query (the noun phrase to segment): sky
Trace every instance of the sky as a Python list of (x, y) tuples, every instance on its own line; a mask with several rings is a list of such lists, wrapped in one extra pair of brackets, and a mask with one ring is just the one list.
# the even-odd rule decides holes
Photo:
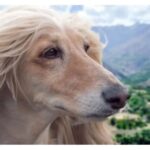
[(146, 23), (150, 24), (150, 6), (141, 6), (137, 5), (139, 6), (99, 6), (89, 7), (85, 7), (85, 12), (92, 17), (92, 19), (95, 23), (103, 25), (114, 25), (119, 24), (128, 25), (132, 25), (136, 23)]
[[(104, 5), (55, 5), (51, 6), (50, 4), (50, 7), (59, 11), (66, 12), (76, 12), (80, 14), (82, 16), (87, 18), (91, 21), (93, 25), (108, 26), (117, 25), (121, 25), (130, 26), (135, 24), (136, 23), (141, 23), (150, 24), (150, 5), (106, 5), (108, 6)], [(0, 5), (0, 10), (8, 6), (6, 6)]]
[[(136, 23), (141, 23), (150, 24), (150, 5), (109, 5), (105, 6), (101, 5), (96, 5), (90, 6), (84, 5), (78, 5), (77, 9), (74, 10), (79, 13), (81, 15), (87, 17), (92, 21), (94, 25), (108, 26), (117, 25), (124, 25), (128, 26), (132, 25)], [(52, 7), (55, 8), (60, 11), (70, 11), (71, 7), (63, 5), (61, 6), (56, 6)]]

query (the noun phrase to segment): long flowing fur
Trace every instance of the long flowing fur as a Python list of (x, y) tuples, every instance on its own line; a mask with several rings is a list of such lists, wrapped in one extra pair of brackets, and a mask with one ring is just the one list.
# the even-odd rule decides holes
[[(57, 21), (58, 17), (56, 13), (52, 11), (48, 11), (44, 9), (38, 9), (30, 7), (17, 7), (15, 8), (11, 8), (4, 12), (0, 12), (0, 91), (5, 86), (7, 86), (11, 92), (14, 100), (18, 100), (17, 99), (18, 92), (24, 94), (19, 83), (17, 68), (20, 61), (23, 57), (32, 44), (32, 42), (36, 39), (36, 35), (38, 30), (47, 26), (59, 26), (59, 23)], [(76, 125), (73, 125), (73, 118), (67, 117), (62, 117), (55, 120), (51, 126), (46, 129), (36, 143), (40, 143), (63, 144), (111, 144), (113, 143), (111, 135), (109, 132), (109, 129), (105, 123), (106, 122), (100, 122)], [(80, 24), (76, 24), (76, 27), (81, 25), (81, 20)], [(48, 140), (44, 140), (44, 137), (48, 138)], [(68, 23), (70, 22), (68, 19)]]
[(58, 118), (52, 125), (50, 131), (51, 135), (50, 133), (51, 138), (55, 144), (93, 144), (114, 144), (111, 133), (109, 129), (110, 129), (106, 122), (100, 122), (102, 123), (97, 122), (93, 123), (83, 124), (73, 126), (72, 123), (72, 118), (68, 117), (64, 117), (62, 118)]

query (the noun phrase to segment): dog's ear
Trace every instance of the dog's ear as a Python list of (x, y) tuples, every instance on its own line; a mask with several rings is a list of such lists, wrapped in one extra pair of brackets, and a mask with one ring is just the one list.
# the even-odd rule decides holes
[(3, 70), (3, 63), (1, 59), (0, 61), (0, 90), (2, 88), (6, 79), (6, 75)]
[(13, 64), (13, 62), (11, 58), (9, 57), (2, 57), (3, 54), (1, 54), (0, 59), (0, 89), (2, 87), (6, 80), (8, 72), (9, 72)]
[(0, 57), (0, 88), (3, 88), (4, 85), (8, 85), (7, 86), (12, 94), (12, 95), (15, 100), (16, 94), (16, 85), (17, 83), (15, 81), (16, 75), (15, 70), (15, 66), (14, 68), (17, 58), (13, 57), (12, 58), (10, 57)]

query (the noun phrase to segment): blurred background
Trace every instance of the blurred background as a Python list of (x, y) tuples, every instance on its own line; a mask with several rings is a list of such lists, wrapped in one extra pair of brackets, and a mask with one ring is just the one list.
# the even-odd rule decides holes
[[(150, 5), (140, 5), (136, 6), (132, 5), (128, 6), (129, 5), (109, 5), (105, 6), (99, 5), (92, 6), (80, 5), (54, 5), (49, 7), (61, 12), (77, 13), (84, 17), (88, 18), (92, 24), (92, 30), (98, 34), (103, 42), (108, 42), (107, 46), (103, 52), (103, 62), (105, 67), (111, 71), (121, 80), (128, 85), (130, 90), (131, 96), (125, 109), (121, 112), (109, 118), (109, 122), (112, 127), (114, 134), (114, 140), (122, 144), (150, 144)], [(1, 11), (7, 6), (0, 6)]]

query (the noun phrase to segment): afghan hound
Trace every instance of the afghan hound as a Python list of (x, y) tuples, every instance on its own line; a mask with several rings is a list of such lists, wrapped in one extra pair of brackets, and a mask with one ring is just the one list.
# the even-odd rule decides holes
[(75, 15), (61, 14), (52, 10), (26, 6), (12, 7), (0, 13), (0, 143), (3, 144), (113, 144), (112, 136), (106, 123), (106, 118), (116, 112), (125, 105), (128, 95), (127, 89), (112, 73), (103, 67), (102, 62), (102, 54), (103, 45), (96, 33), (92, 32), (91, 27), (87, 21)]

